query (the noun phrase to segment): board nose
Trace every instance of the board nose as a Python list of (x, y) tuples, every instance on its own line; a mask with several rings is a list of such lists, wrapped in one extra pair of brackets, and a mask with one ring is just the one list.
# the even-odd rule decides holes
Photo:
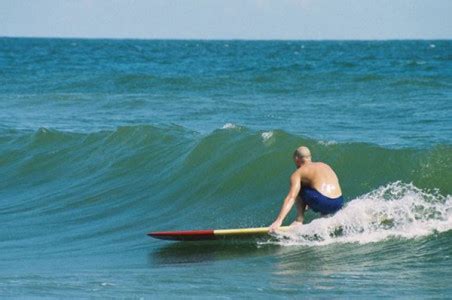
[(188, 231), (173, 231), (151, 232), (147, 234), (147, 235), (155, 238), (169, 240), (196, 240), (211, 239), (215, 239), (215, 237), (214, 230), (192, 230)]

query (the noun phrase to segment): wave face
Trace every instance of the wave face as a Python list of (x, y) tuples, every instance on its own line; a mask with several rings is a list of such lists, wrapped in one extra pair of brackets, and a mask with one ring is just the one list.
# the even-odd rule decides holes
[[(451, 191), (450, 180), (452, 149), (447, 146), (439, 146), (431, 150), (387, 149), (374, 145), (357, 143), (345, 144), (331, 144), (290, 134), (279, 130), (263, 132), (228, 125), (205, 136), (178, 126), (161, 127), (147, 126), (121, 127), (114, 131), (104, 131), (93, 133), (70, 133), (42, 128), (33, 133), (11, 132), (4, 134), (0, 162), (2, 199), (0, 207), (5, 224), (22, 233), (32, 225), (36, 243), (16, 238), (16, 234), (3, 231), (3, 238), (10, 241), (15, 251), (28, 253), (42, 242), (43, 252), (50, 249), (43, 244), (53, 243), (60, 245), (51, 248), (52, 255), (84, 255), (91, 252), (104, 251), (105, 242), (120, 239), (116, 245), (126, 248), (139, 245), (140, 235), (148, 229), (150, 219), (155, 230), (168, 228), (207, 227), (219, 228), (267, 225), (271, 222), (287, 189), (287, 179), (294, 167), (290, 157), (293, 149), (302, 144), (310, 146), (315, 158), (321, 159), (333, 166), (341, 180), (348, 203), (347, 208), (332, 219), (318, 220), (303, 229), (315, 228), (313, 235), (341, 225), (345, 236), (338, 239), (360, 242), (361, 238), (366, 239), (376, 222), (382, 222), (373, 233), (377, 236), (388, 228), (387, 235), (409, 235), (409, 226), (428, 226), (430, 221), (447, 220)], [(89, 249), (71, 248), (76, 243), (93, 243)], [(430, 229), (441, 232), (445, 223)], [(444, 206), (436, 207), (435, 201)]]

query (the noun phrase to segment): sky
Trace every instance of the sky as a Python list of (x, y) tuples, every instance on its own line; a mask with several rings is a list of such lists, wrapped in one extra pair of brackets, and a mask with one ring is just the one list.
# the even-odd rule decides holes
[(452, 0), (0, 0), (0, 36), (17, 37), (69, 37), (94, 38), (182, 39), (281, 39), (300, 40), (349, 39), (353, 40), (396, 39), (452, 39)]

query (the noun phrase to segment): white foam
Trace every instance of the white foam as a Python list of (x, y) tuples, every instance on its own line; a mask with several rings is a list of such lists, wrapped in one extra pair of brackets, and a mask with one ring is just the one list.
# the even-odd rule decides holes
[(227, 123), (223, 125), (222, 129), (233, 129), (238, 127), (234, 124), (232, 123), (231, 123)]
[(409, 239), (452, 230), (452, 199), (451, 195), (443, 196), (436, 191), (430, 192), (421, 190), (413, 185), (400, 182), (394, 182), (359, 197), (351, 201), (340, 211), (332, 217), (315, 219), (310, 223), (295, 228), (289, 232), (277, 236), (276, 244), (285, 245), (324, 245), (334, 243), (359, 243), (363, 244), (382, 241), (391, 238), (404, 238)]
[(261, 136), (263, 140), (263, 142), (267, 142), (268, 141), (272, 138), (274, 134), (273, 131), (269, 131), (267, 132), (263, 132), (261, 135)]
[(430, 48), (435, 48), (437, 46), (434, 44), (430, 44), (430, 46), (429, 44)]
[(112, 286), (116, 286), (114, 284), (106, 282), (102, 282), (101, 285), (101, 286), (105, 287)]
[(336, 141), (324, 141), (320, 140), (319, 142), (318, 140), (318, 144), (326, 146), (338, 144), (337, 143)]

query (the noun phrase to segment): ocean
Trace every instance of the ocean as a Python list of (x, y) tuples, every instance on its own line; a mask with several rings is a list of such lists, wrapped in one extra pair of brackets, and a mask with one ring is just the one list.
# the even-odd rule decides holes
[[(451, 298), (452, 289), (452, 40), (374, 41), (239, 41), (56, 39), (0, 38), (0, 297), (5, 298), (228, 298), (359, 298), (364, 297)], [(326, 219), (308, 211), (305, 225), (289, 235), (256, 239), (181, 243), (156, 240), (145, 235), (150, 231), (255, 227), (271, 225), (289, 188), (289, 177), (295, 168), (291, 157), (294, 149), (302, 144), (310, 147), (314, 161), (324, 161), (333, 167), (340, 180), (346, 203), (341, 211)]]

